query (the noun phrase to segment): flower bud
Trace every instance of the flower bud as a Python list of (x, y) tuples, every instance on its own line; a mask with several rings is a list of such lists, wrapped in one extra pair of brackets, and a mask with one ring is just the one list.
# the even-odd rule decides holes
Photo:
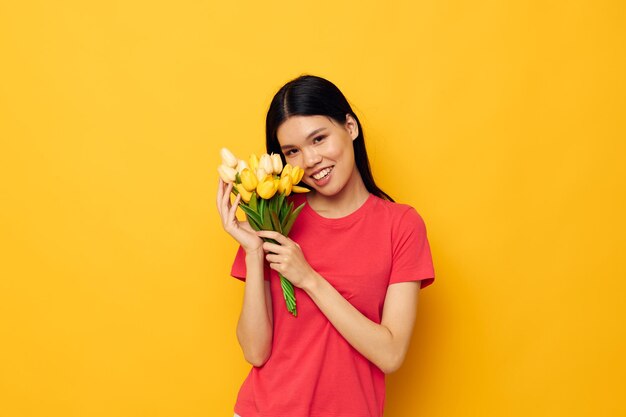
[(286, 176), (290, 176), (291, 173), (293, 168), (288, 162), (284, 167), (280, 175), (281, 177), (282, 178)]
[(236, 169), (238, 173), (240, 173), (244, 170), (243, 169), (249, 168), (247, 162), (243, 160), (239, 160)]
[(231, 151), (226, 148), (222, 148), (220, 152), (221, 157), (224, 165), (229, 167), (234, 168), (237, 166), (238, 160)]
[(248, 191), (243, 185), (244, 184), (238, 184), (235, 186), (241, 196), (242, 200), (246, 203), (248, 203), (249, 202), (252, 195), (252, 192)]
[(272, 162), (273, 168), (273, 173), (276, 174), (281, 174), (281, 172), (283, 168), (283, 164), (281, 158), (279, 154), (272, 153), (270, 157)]
[(265, 172), (271, 175), (273, 172), (273, 165), (270, 156), (267, 154), (263, 154), (259, 160), (259, 168), (261, 168), (265, 170)]
[(259, 160), (256, 154), (251, 154), (249, 158), (249, 166), (253, 171), (257, 169), (258, 168)]
[(255, 173), (259, 183), (263, 181), (267, 178), (268, 174), (263, 168), (257, 168)]
[(277, 190), (277, 186), (272, 178), (267, 178), (263, 182), (259, 182), (257, 186), (256, 191), (258, 196), (264, 199), (269, 199), (273, 197)]
[(218, 172), (222, 180), (226, 183), (234, 183), (236, 179), (237, 172), (234, 168), (224, 165), (220, 165), (218, 168)]
[(285, 196), (289, 196), (292, 190), (293, 184), (292, 184), (290, 176), (285, 176), (280, 179), (278, 187), (278, 192), (283, 194), (284, 192)]
[(292, 169), (291, 173), (292, 183), (294, 185), (298, 184), (301, 180), (304, 174), (304, 170), (298, 166), (297, 166)]
[(305, 193), (311, 191), (310, 189), (300, 186), (294, 185), (292, 187), (292, 192), (295, 193)]
[(249, 192), (251, 192), (256, 189), (257, 184), (258, 186), (258, 181), (256, 175), (248, 168), (246, 168), (241, 171), (240, 175), (241, 183), (245, 189)]

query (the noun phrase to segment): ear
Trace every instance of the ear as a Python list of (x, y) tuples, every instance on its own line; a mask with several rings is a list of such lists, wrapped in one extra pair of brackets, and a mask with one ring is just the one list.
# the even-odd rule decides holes
[(359, 130), (358, 125), (354, 117), (352, 117), (349, 113), (347, 114), (346, 115), (346, 120), (345, 127), (349, 133), (353, 141), (357, 138), (359, 134)]

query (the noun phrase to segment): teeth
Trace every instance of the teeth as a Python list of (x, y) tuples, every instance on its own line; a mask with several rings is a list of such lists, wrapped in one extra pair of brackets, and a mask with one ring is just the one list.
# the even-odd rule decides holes
[(325, 177), (331, 172), (332, 168), (333, 167), (328, 167), (330, 168), (327, 168), (314, 175), (313, 176), (314, 179), (319, 180)]

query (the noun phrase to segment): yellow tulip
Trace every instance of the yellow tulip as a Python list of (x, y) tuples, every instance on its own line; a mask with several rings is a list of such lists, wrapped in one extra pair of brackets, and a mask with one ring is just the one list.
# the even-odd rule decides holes
[(295, 185), (293, 185), (292, 188), (292, 192), (295, 193), (305, 193), (311, 191), (310, 189), (303, 187)]
[(259, 167), (265, 170), (268, 174), (272, 174), (273, 172), (273, 166), (271, 158), (268, 154), (264, 154), (260, 157), (259, 162)]
[(292, 183), (294, 185), (298, 184), (301, 180), (304, 174), (304, 170), (298, 166), (297, 166), (292, 169), (291, 173)]
[(292, 184), (290, 176), (285, 176), (280, 179), (278, 187), (278, 192), (283, 194), (284, 192), (285, 196), (289, 196), (292, 190), (293, 184)]
[(275, 182), (271, 177), (266, 179), (258, 184), (256, 189), (257, 195), (264, 199), (269, 199), (273, 197), (277, 190), (277, 187)]
[(248, 168), (244, 168), (240, 174), (241, 183), (245, 189), (249, 192), (251, 192), (256, 189), (258, 182), (256, 175)]
[(237, 166), (238, 160), (231, 151), (226, 148), (222, 148), (220, 152), (221, 158), (222, 156), (223, 165), (227, 166), (231, 168), (235, 168)]
[(291, 173), (293, 168), (288, 162), (284, 167), (281, 173), (281, 178), (285, 177), (286, 176), (290, 176)]
[(272, 153), (270, 157), (272, 162), (273, 168), (273, 173), (278, 174), (280, 174), (283, 168), (283, 164), (281, 158), (279, 154)]
[(256, 154), (251, 154), (249, 158), (249, 166), (253, 171), (257, 169), (258, 168), (259, 160)]
[(246, 189), (243, 185), (244, 184), (238, 184), (235, 186), (241, 196), (242, 200), (247, 203), (249, 202), (252, 195), (252, 192), (247, 190)]
[(227, 183), (234, 183), (236, 179), (236, 176), (237, 172), (234, 168), (224, 165), (220, 165), (218, 168), (218, 172), (223, 181)]

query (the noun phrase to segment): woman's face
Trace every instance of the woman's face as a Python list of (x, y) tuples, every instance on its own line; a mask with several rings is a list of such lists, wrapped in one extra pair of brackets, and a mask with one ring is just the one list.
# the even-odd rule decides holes
[(317, 192), (325, 196), (335, 196), (346, 188), (347, 184), (353, 183), (359, 175), (354, 158), (353, 141), (358, 135), (358, 126), (354, 118), (348, 115), (345, 125), (341, 125), (329, 117), (323, 116), (292, 116), (280, 125), (277, 131), (277, 137), (287, 163), (304, 168), (303, 181)]

